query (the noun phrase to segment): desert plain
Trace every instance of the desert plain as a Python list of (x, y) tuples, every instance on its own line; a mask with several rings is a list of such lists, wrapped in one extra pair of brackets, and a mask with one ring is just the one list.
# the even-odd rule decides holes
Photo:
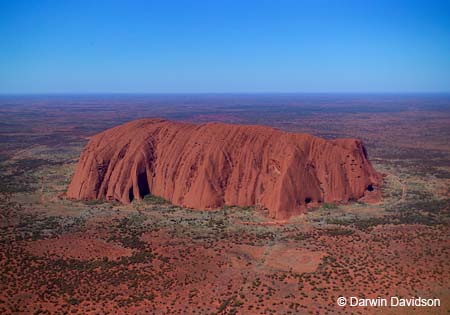
[[(433, 94), (377, 95), (277, 95), (78, 95), (0, 96), (0, 314), (447, 314), (450, 310), (450, 96)], [(191, 123), (220, 122), (271, 126), (289, 132), (307, 133), (328, 139), (359, 138), (365, 143), (372, 166), (383, 176), (381, 201), (375, 203), (362, 200), (342, 203), (325, 203), (310, 208), (304, 213), (282, 220), (272, 220), (262, 208), (227, 206), (213, 210), (194, 210), (170, 204), (167, 200), (150, 194), (129, 204), (91, 200), (84, 201), (68, 200), (65, 194), (84, 146), (93, 135), (128, 121), (145, 117), (155, 117)], [(440, 299), (440, 307), (402, 307), (338, 306), (337, 300), (340, 296), (365, 298), (416, 297)]]

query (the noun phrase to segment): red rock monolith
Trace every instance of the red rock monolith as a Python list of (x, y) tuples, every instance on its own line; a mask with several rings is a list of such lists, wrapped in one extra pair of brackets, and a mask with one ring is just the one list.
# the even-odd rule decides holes
[(377, 192), (381, 177), (374, 169), (368, 159), (366, 151), (361, 141), (356, 139), (341, 139), (330, 141), (310, 135), (285, 132), (266, 126), (211, 123), (198, 125), (157, 119), (140, 119), (105, 131), (92, 137), (82, 153), (67, 193), (68, 198), (87, 200), (91, 199), (116, 200), (126, 204), (150, 194), (162, 197), (177, 205), (198, 209), (213, 209), (227, 205), (265, 207), (272, 218), (283, 219), (304, 212), (307, 208), (325, 202), (336, 202), (356, 200)]

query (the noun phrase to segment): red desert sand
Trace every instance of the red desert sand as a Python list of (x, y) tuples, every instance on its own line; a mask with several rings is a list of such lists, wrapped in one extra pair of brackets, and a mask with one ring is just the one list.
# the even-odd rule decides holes
[(335, 202), (357, 200), (361, 198), (370, 199), (378, 195), (380, 176), (374, 169), (368, 159), (366, 151), (361, 141), (356, 139), (345, 139), (327, 140), (307, 134), (288, 133), (267, 126), (226, 124), (220, 123), (194, 124), (168, 121), (160, 119), (140, 119), (105, 131), (93, 137), (83, 151), (67, 193), (67, 198), (87, 200), (91, 199), (116, 200), (126, 204), (150, 194), (162, 197), (177, 205), (197, 209), (214, 209), (225, 205), (244, 206), (256, 206), (268, 209), (270, 217), (284, 219), (303, 212), (309, 207), (324, 202)]
[(130, 256), (134, 253), (132, 249), (123, 247), (118, 244), (113, 244), (100, 239), (96, 239), (79, 233), (77, 234), (66, 234), (59, 238), (46, 239), (29, 242), (26, 247), (29, 252), (40, 257), (44, 257), (48, 255), (62, 258), (67, 257), (87, 261), (91, 259), (99, 259), (106, 257), (111, 260), (117, 260), (124, 256)]

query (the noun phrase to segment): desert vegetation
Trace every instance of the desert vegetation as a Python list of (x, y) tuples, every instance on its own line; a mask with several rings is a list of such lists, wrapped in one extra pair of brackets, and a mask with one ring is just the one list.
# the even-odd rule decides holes
[[(186, 105), (176, 109), (154, 105), (151, 110), (138, 104), (130, 105), (140, 111), (125, 110), (116, 104), (99, 104), (95, 111), (87, 111), (82, 99), (74, 102), (69, 113), (42, 101), (25, 106), (19, 114), (13, 106), (2, 105), (0, 113), (8, 123), (0, 123), (0, 314), (349, 314), (390, 313), (389, 309), (341, 308), (336, 305), (336, 297), (352, 295), (364, 297), (393, 296), (423, 296), (440, 298), (443, 306), (434, 313), (446, 314), (449, 309), (450, 250), (447, 239), (450, 232), (449, 149), (446, 140), (450, 136), (448, 111), (424, 110), (419, 104), (416, 111), (407, 110), (400, 105), (396, 110), (382, 107), (362, 112), (334, 107), (332, 120), (330, 112), (297, 106), (292, 100), (274, 114), (269, 105), (260, 108), (244, 107), (237, 118), (232, 107), (208, 107), (210, 115), (199, 115)], [(325, 203), (289, 220), (273, 221), (258, 207), (241, 208), (227, 206), (217, 210), (201, 211), (178, 207), (157, 196), (149, 195), (128, 205), (103, 201), (71, 201), (63, 197), (87, 137), (104, 129), (136, 117), (137, 113), (191, 121), (219, 120), (229, 122), (266, 123), (288, 130), (309, 132), (330, 138), (350, 136), (363, 138), (376, 169), (383, 174), (383, 200), (375, 204), (362, 201), (346, 203)], [(422, 314), (424, 310), (408, 308), (405, 314)], [(109, 118), (99, 123), (98, 115)]]

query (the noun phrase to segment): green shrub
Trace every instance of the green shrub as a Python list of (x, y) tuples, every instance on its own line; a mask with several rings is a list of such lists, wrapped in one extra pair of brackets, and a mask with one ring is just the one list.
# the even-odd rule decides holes
[(324, 203), (322, 207), (322, 208), (327, 210), (336, 209), (338, 208), (338, 205), (334, 203)]
[(150, 195), (146, 195), (143, 199), (143, 201), (149, 204), (161, 205), (166, 204), (170, 204), (170, 202), (165, 199), (161, 197), (149, 194)]

